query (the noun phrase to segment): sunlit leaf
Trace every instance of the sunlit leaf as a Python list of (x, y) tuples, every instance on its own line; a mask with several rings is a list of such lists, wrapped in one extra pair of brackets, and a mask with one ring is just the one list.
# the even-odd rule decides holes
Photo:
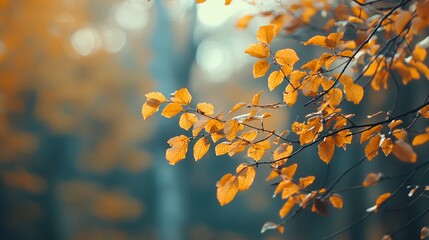
[(202, 103), (197, 104), (197, 111), (202, 114), (208, 116), (212, 116), (214, 113), (214, 109), (213, 105), (209, 103), (204, 102)]
[(343, 206), (343, 200), (341, 196), (342, 195), (334, 194), (329, 197), (329, 200), (333, 207), (338, 208), (340, 208), (340, 210)]
[(262, 59), (258, 61), (253, 65), (253, 74), (254, 78), (257, 78), (265, 76), (266, 72), (268, 71), (270, 67), (270, 63), (266, 60), (264, 59)]
[(225, 123), (224, 128), (225, 137), (230, 141), (232, 141), (236, 136), (237, 132), (239, 129), (239, 124), (237, 120), (233, 119), (231, 120), (229, 120)]
[(286, 143), (282, 143), (282, 144), (278, 146), (276, 150), (275, 150), (273, 154), (273, 158), (275, 161), (278, 160), (287, 158), (292, 152), (293, 150), (293, 145), (291, 144)]
[(184, 129), (187, 130), (189, 130), (197, 121), (198, 120), (195, 114), (191, 113), (183, 113), (180, 117), (179, 122), (179, 126)]
[(362, 99), (364, 95), (364, 92), (363, 87), (357, 84), (351, 84), (349, 85), (345, 85), (344, 87), (344, 91), (347, 100), (352, 102), (355, 104), (359, 104)]
[(181, 89), (180, 89), (171, 94), (171, 101), (172, 101), (179, 104), (185, 105), (189, 105), (190, 101), (191, 103), (192, 97), (191, 95), (188, 90), (189, 89), (183, 88)]
[(256, 173), (255, 168), (252, 166), (248, 166), (247, 164), (243, 163), (239, 165), (236, 170), (238, 182), (238, 188), (240, 191), (244, 190), (248, 190), (252, 184), (254, 180)]
[(314, 176), (308, 176), (304, 178), (300, 178), (299, 181), (299, 183), (301, 188), (304, 189), (308, 186), (314, 182), (315, 178)]
[(411, 145), (404, 141), (400, 139), (398, 140), (396, 140), (393, 145), (393, 153), (395, 156), (395, 157), (404, 162), (411, 163), (415, 163), (417, 160), (417, 155), (414, 151)]
[(419, 134), (415, 136), (412, 142), (412, 145), (415, 146), (423, 144), (429, 141), (429, 132), (427, 132), (425, 133)]
[(379, 196), (376, 200), (375, 206), (371, 207), (372, 208), (367, 209), (367, 212), (370, 212), (375, 211), (373, 212), (378, 212), (379, 207), (388, 199), (391, 197), (391, 193), (387, 192), (389, 193), (385, 193)]
[(170, 147), (166, 152), (166, 158), (169, 162), (171, 165), (175, 165), (178, 162), (186, 158), (186, 154), (188, 149), (189, 138), (183, 135), (181, 135), (169, 139), (167, 143), (171, 146)]
[(380, 180), (383, 175), (380, 173), (369, 173), (364, 180), (362, 184), (364, 188), (365, 187), (371, 186), (375, 184)]
[(392, 152), (393, 148), (393, 146), (391, 138), (386, 138), (388, 139), (384, 139), (381, 144), (381, 148), (382, 150), (385, 155), (386, 156), (387, 156)]
[(308, 40), (308, 41), (302, 43), (305, 45), (315, 45), (323, 47), (327, 47), (325, 41), (326, 37), (324, 36), (317, 35), (313, 37)]
[(208, 139), (206, 137), (202, 137), (196, 142), (193, 149), (193, 153), (195, 161), (197, 161), (199, 160), (206, 154), (210, 147), (210, 143)]
[(360, 141), (361, 144), (371, 138), (373, 135), (378, 134), (379, 134), (381, 130), (384, 127), (381, 125), (377, 125), (377, 126), (370, 128), (362, 132), (361, 136)]
[(257, 32), (256, 37), (258, 41), (266, 44), (270, 44), (274, 36), (276, 26), (271, 24), (272, 25), (261, 26)]
[(372, 160), (374, 157), (378, 155), (378, 149), (380, 145), (381, 138), (380, 135), (376, 135), (372, 137), (367, 145), (366, 144), (365, 150), (365, 154), (368, 160)]
[(329, 137), (325, 137), (323, 141), (318, 145), (318, 154), (321, 160), (328, 164), (331, 160), (334, 154), (335, 148), (335, 140), (331, 137), (333, 136), (327, 136)]
[(259, 91), (258, 93), (253, 96), (252, 100), (252, 104), (256, 106), (259, 105), (259, 100), (262, 93), (262, 91)]
[(281, 171), (281, 175), (288, 179), (291, 179), (295, 173), (297, 168), (298, 164), (295, 163), (287, 167), (282, 168)]
[(290, 84), (288, 84), (283, 94), (283, 101), (291, 107), (296, 103), (298, 95), (298, 91)]
[(257, 43), (249, 46), (244, 52), (254, 57), (261, 58), (265, 58), (269, 57), (270, 53), (270, 50), (268, 46), (262, 43)]
[(223, 155), (229, 152), (230, 150), (231, 152), (231, 143), (229, 142), (222, 142), (217, 145), (216, 144), (215, 151), (216, 156), (218, 156)]
[(247, 156), (255, 160), (256, 161), (260, 160), (266, 151), (267, 150), (271, 148), (270, 143), (268, 140), (264, 140), (264, 141), (253, 144), (249, 147), (247, 154)]
[(271, 92), (273, 90), (283, 82), (284, 76), (282, 72), (280, 71), (274, 71), (269, 75), (268, 80), (268, 86)]
[(299, 58), (296, 53), (293, 49), (281, 49), (283, 50), (278, 50), (275, 55), (275, 59), (280, 65), (284, 65), (293, 66), (299, 59)]
[(170, 118), (176, 115), (182, 111), (183, 111), (183, 109), (181, 105), (173, 102), (166, 105), (161, 114), (162, 115), (167, 118)]
[(236, 177), (229, 173), (225, 175), (218, 181), (217, 186), (217, 198), (221, 206), (227, 204), (233, 200), (238, 192), (238, 181), (236, 181)]
[(404, 122), (401, 120), (391, 120), (393, 121), (389, 123), (388, 126), (390, 129), (391, 130), (393, 129), (402, 123)]
[(255, 16), (253, 15), (246, 15), (242, 17), (237, 21), (236, 26), (236, 27), (240, 29), (244, 29), (247, 28), (247, 27), (249, 23)]
[(288, 199), (281, 209), (280, 208), (279, 215), (282, 219), (283, 218), (288, 214), (295, 204), (295, 202), (293, 198), (288, 198)]

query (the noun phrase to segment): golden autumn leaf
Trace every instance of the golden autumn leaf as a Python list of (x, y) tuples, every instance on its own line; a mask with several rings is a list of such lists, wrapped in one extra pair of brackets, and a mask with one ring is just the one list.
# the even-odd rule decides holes
[(198, 134), (206, 125), (211, 119), (207, 117), (203, 116), (201, 118), (197, 120), (197, 121), (193, 126), (192, 134), (194, 137), (198, 135)]
[(195, 161), (197, 161), (201, 159), (208, 151), (210, 147), (210, 143), (208, 139), (206, 137), (202, 137), (196, 142), (193, 148), (193, 153)]
[(304, 178), (300, 178), (299, 181), (299, 183), (301, 188), (304, 189), (308, 186), (314, 182), (315, 178), (315, 176), (308, 176)]
[(258, 41), (266, 44), (270, 44), (275, 34), (275, 30), (276, 26), (272, 24), (264, 26), (261, 26), (258, 30), (256, 36), (256, 37)]
[(387, 192), (389, 193), (385, 193), (379, 196), (376, 200), (376, 202), (374, 206), (368, 209), (367, 208), (367, 212), (371, 212), (373, 211), (377, 213), (379, 208), (385, 201), (391, 197), (391, 193)]
[(230, 114), (238, 110), (247, 105), (248, 104), (244, 102), (240, 102), (236, 104), (235, 104), (232, 109), (227, 113)]
[(222, 142), (217, 145), (216, 144), (215, 151), (216, 156), (218, 156), (223, 155), (229, 152), (230, 150), (231, 152), (231, 143), (229, 142)]
[(335, 141), (332, 136), (327, 136), (329, 137), (325, 137), (323, 141), (318, 145), (318, 154), (321, 160), (328, 164), (331, 160), (334, 154), (335, 148)]
[(274, 71), (269, 75), (268, 80), (268, 86), (271, 92), (273, 90), (283, 82), (284, 76), (282, 72), (283, 71)]
[(374, 185), (379, 182), (379, 181), (383, 175), (380, 173), (369, 173), (364, 180), (362, 184), (363, 187), (366, 187)]
[(409, 163), (415, 163), (417, 160), (417, 155), (414, 151), (411, 145), (404, 141), (405, 140), (398, 139), (400, 140), (396, 140), (393, 145), (393, 153), (395, 156), (395, 157), (404, 162)]
[(261, 58), (265, 58), (269, 57), (270, 53), (270, 50), (268, 46), (262, 43), (257, 43), (249, 46), (244, 52), (254, 57)]
[(380, 135), (376, 135), (372, 137), (367, 145), (366, 144), (365, 150), (365, 154), (368, 160), (372, 160), (374, 157), (378, 155), (378, 149), (380, 145), (381, 137)]
[(364, 95), (364, 91), (363, 87), (357, 84), (351, 84), (347, 85), (344, 85), (344, 91), (347, 100), (352, 102), (355, 104), (359, 104), (362, 99)]
[(238, 192), (238, 181), (237, 181), (235, 176), (230, 173), (229, 173), (225, 175), (218, 181), (217, 186), (217, 198), (221, 206), (227, 204), (233, 200)]
[(242, 191), (244, 190), (248, 190), (252, 184), (254, 180), (256, 173), (255, 168), (252, 166), (248, 166), (247, 164), (243, 163), (239, 165), (236, 170), (237, 175), (236, 177), (238, 181), (238, 190)]
[(167, 118), (170, 118), (176, 115), (182, 111), (183, 111), (183, 107), (180, 104), (176, 103), (173, 102), (166, 105), (161, 114), (162, 115)]
[(243, 29), (247, 28), (247, 27), (249, 23), (255, 16), (253, 15), (246, 15), (242, 17), (237, 21), (236, 26), (239, 29)]
[(196, 107), (197, 107), (197, 111), (202, 114), (208, 116), (212, 116), (214, 113), (214, 109), (213, 105), (209, 103), (204, 102), (202, 103), (198, 103)]
[(145, 96), (147, 100), (143, 105), (142, 108), (142, 115), (144, 119), (144, 120), (151, 116), (151, 115), (159, 110), (159, 106), (163, 103), (167, 101), (167, 100), (163, 94), (158, 92), (152, 92), (145, 94)]
[(171, 146), (170, 147), (166, 152), (166, 158), (169, 162), (169, 164), (174, 165), (178, 162), (186, 158), (186, 154), (188, 149), (189, 138), (183, 135), (181, 135), (169, 139), (167, 143)]
[(384, 139), (381, 144), (381, 148), (382, 150), (385, 155), (386, 156), (387, 156), (392, 152), (393, 148), (393, 146), (391, 138), (386, 138), (388, 139)]
[(340, 45), (342, 44), (341, 38), (342, 40), (344, 33), (342, 32), (337, 32), (335, 33), (330, 33), (325, 40), (326, 46), (329, 48), (335, 48)]
[(298, 91), (290, 84), (288, 84), (283, 94), (283, 101), (288, 105), (291, 107), (296, 103), (298, 96)]
[(343, 200), (341, 196), (342, 195), (336, 194), (334, 194), (329, 197), (329, 200), (333, 207), (338, 208), (340, 208), (340, 210), (343, 206)]
[(427, 119), (429, 119), (429, 105), (425, 105), (427, 106), (422, 107), (419, 111), (418, 113), (422, 116)]
[(236, 136), (237, 132), (239, 129), (239, 124), (237, 120), (235, 119), (231, 119), (226, 122), (224, 126), (224, 133), (226, 138), (230, 141), (232, 141)]
[(361, 135), (360, 142), (361, 144), (369, 139), (374, 135), (379, 134), (381, 130), (383, 127), (382, 125), (378, 125), (373, 127), (366, 129), (368, 130), (363, 131)]
[(258, 61), (253, 65), (253, 74), (254, 78), (257, 78), (265, 76), (266, 72), (268, 71), (270, 67), (270, 63), (266, 60), (264, 59), (262, 59)]
[(264, 141), (253, 144), (249, 147), (247, 154), (247, 156), (255, 160), (256, 161), (260, 160), (266, 151), (267, 150), (271, 148), (270, 142), (268, 140), (264, 140)]
[(299, 165), (295, 163), (287, 167), (282, 168), (281, 171), (281, 175), (288, 179), (292, 179), (292, 178), (294, 175), (298, 166)]
[(288, 199), (284, 205), (282, 207), (279, 212), (279, 216), (282, 218), (283, 218), (288, 214), (295, 204), (295, 202), (293, 198), (288, 198)]
[(281, 194), (282, 199), (284, 199), (288, 198), (294, 194), (299, 192), (300, 191), (300, 187), (298, 185), (291, 181), (284, 181), (285, 184), (284, 185), (282, 191), (282, 196)]
[(330, 106), (334, 107), (339, 105), (341, 103), (343, 95), (341, 89), (337, 88), (333, 88), (328, 92), (326, 96), (327, 98), (327, 102)]
[(197, 121), (198, 120), (195, 114), (184, 112), (180, 117), (179, 122), (179, 126), (184, 129), (187, 130), (189, 130)]
[(334, 136), (335, 142), (337, 147), (343, 147), (343, 149), (346, 149), (346, 145), (349, 144), (351, 144), (352, 140), (352, 138), (351, 131), (347, 129), (339, 132)]
[(401, 120), (392, 120), (388, 125), (388, 126), (390, 129), (391, 130), (393, 129), (402, 123), (404, 122)]
[(419, 134), (415, 136), (412, 142), (412, 145), (415, 146), (423, 144), (429, 141), (429, 132), (427, 132), (425, 133)]
[(171, 94), (171, 101), (180, 104), (185, 105), (189, 105), (192, 99), (192, 97), (187, 88), (182, 88), (178, 90)]
[(282, 50), (278, 50), (275, 55), (275, 59), (280, 65), (285, 66), (293, 66), (299, 59), (299, 58), (296, 53), (293, 49), (280, 49)]
[(252, 104), (255, 106), (259, 105), (259, 100), (262, 93), (262, 91), (260, 91), (254, 95), (252, 99)]
[(315, 45), (323, 47), (327, 47), (325, 41), (326, 37), (324, 36), (317, 35), (313, 37), (308, 40), (308, 41), (302, 43), (305, 45)]
[(278, 146), (276, 150), (274, 151), (273, 156), (274, 161), (280, 160), (281, 159), (285, 159), (292, 153), (293, 149), (293, 145), (291, 144), (286, 143), (282, 143), (282, 144)]

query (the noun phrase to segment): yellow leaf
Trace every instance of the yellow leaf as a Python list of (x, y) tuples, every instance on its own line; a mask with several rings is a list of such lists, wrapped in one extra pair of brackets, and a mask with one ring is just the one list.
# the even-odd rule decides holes
[(189, 92), (186, 88), (181, 88), (183, 89), (180, 89), (171, 94), (171, 101), (175, 102), (176, 103), (184, 105), (188, 105), (191, 102), (192, 98), (192, 97)]
[(203, 129), (204, 129), (205, 126), (211, 119), (207, 117), (202, 116), (194, 125), (193, 128), (192, 133), (194, 137), (198, 135), (199, 132)]
[(392, 152), (393, 148), (392, 140), (389, 138), (385, 139), (384, 139), (381, 144), (381, 148), (383, 152), (385, 155), (386, 156), (387, 156)]
[(254, 17), (254, 15), (246, 15), (242, 17), (237, 21), (236, 26), (239, 29), (243, 29), (247, 28), (247, 27), (249, 23)]
[(230, 150), (231, 152), (231, 143), (229, 142), (222, 142), (217, 145), (216, 144), (215, 151), (216, 156), (218, 156), (223, 155), (229, 152)]
[(406, 130), (402, 129), (394, 129), (392, 133), (396, 138), (402, 140), (407, 141), (407, 138), (408, 134)]
[(402, 123), (404, 122), (401, 120), (391, 120), (393, 121), (389, 123), (388, 126), (390, 129), (391, 130), (393, 129)]
[(157, 100), (161, 103), (163, 103), (167, 101), (166, 97), (161, 93), (157, 92), (151, 92), (146, 94), (145, 95), (145, 96), (147, 99), (148, 100), (152, 99)]
[(340, 208), (341, 209), (343, 205), (343, 200), (341, 196), (342, 195), (334, 194), (329, 197), (329, 200), (333, 207), (338, 208)]
[(257, 32), (256, 37), (258, 41), (266, 44), (270, 44), (274, 36), (276, 26), (272, 24), (264, 26), (261, 26)]
[(284, 199), (288, 198), (294, 194), (299, 192), (300, 191), (300, 187), (291, 181), (283, 181), (286, 183), (283, 187), (282, 192), (282, 199)]
[(330, 48), (336, 48), (337, 46), (342, 44), (342, 41), (340, 41), (342, 38), (344, 34), (343, 32), (336, 32), (338, 33), (333, 33), (329, 34), (327, 38), (325, 40), (326, 46)]
[(335, 148), (335, 140), (331, 137), (333, 136), (329, 136), (324, 138), (323, 142), (321, 142), (318, 146), (318, 153), (321, 160), (328, 164), (331, 160), (334, 154)]
[(247, 105), (248, 104), (244, 102), (240, 102), (235, 105), (234, 106), (228, 113), (229, 114), (233, 113), (234, 112)]
[(429, 132), (427, 132), (425, 133), (419, 134), (415, 136), (412, 142), (412, 145), (415, 146), (423, 144), (429, 141)]
[(259, 100), (262, 93), (262, 91), (259, 91), (258, 93), (253, 96), (252, 100), (252, 104), (255, 106), (259, 105)]
[(365, 148), (365, 154), (368, 160), (372, 160), (374, 157), (378, 155), (378, 150), (381, 138), (380, 135), (376, 135), (372, 137), (369, 142)]
[(247, 132), (242, 134), (240, 137), (241, 138), (249, 142), (253, 141), (256, 137), (258, 133), (258, 131), (254, 130)]
[(199, 160), (206, 154), (210, 147), (210, 143), (208, 139), (206, 137), (202, 137), (196, 142), (193, 148), (193, 153), (195, 161), (197, 161)]
[(283, 82), (284, 76), (282, 72), (280, 71), (274, 71), (269, 75), (268, 80), (268, 86), (271, 92), (273, 90), (279, 85)]
[(233, 119), (231, 120), (229, 120), (225, 123), (224, 130), (225, 137), (230, 141), (234, 140), (234, 139), (236, 136), (237, 132), (239, 129), (239, 124), (237, 120)]
[(359, 104), (359, 103), (362, 99), (364, 95), (364, 90), (361, 85), (355, 84), (351, 84), (349, 85), (344, 85), (344, 92), (348, 101), (352, 101), (355, 104)]
[(162, 115), (167, 118), (170, 118), (174, 116), (182, 111), (183, 111), (183, 109), (181, 105), (173, 102), (166, 105), (166, 106), (163, 110), (161, 114)]
[(184, 129), (187, 130), (189, 130), (197, 121), (198, 120), (195, 114), (189, 113), (183, 113), (180, 117), (179, 122), (179, 126)]
[(166, 152), (166, 158), (169, 162), (169, 164), (174, 165), (178, 162), (186, 158), (186, 154), (188, 149), (189, 138), (183, 135), (181, 135), (169, 139), (167, 143), (171, 146), (170, 147)]
[(300, 178), (299, 180), (300, 186), (303, 190), (304, 189), (308, 186), (314, 182), (315, 178), (314, 176), (308, 176), (304, 178)]
[(328, 101), (327, 99), (328, 104), (332, 107), (338, 106), (341, 102), (343, 94), (342, 93), (341, 89), (337, 88), (334, 88), (330, 90), (327, 95), (326, 94)]
[(292, 178), (296, 171), (298, 165), (295, 163), (287, 167), (283, 167), (281, 170), (281, 175), (288, 179), (292, 179)]
[(262, 43), (257, 43), (249, 46), (244, 52), (254, 57), (261, 58), (265, 58), (269, 57), (270, 53), (270, 50), (268, 46)]
[(212, 116), (214, 113), (214, 109), (213, 105), (209, 103), (204, 102), (202, 103), (197, 104), (197, 111), (202, 114), (208, 116)]
[(291, 107), (296, 103), (298, 95), (298, 91), (290, 84), (288, 84), (283, 94), (283, 101)]
[(229, 5), (232, 1), (233, 0), (225, 0), (225, 5)]
[(315, 96), (317, 95), (319, 90), (318, 90), (321, 83), (322, 79), (320, 78), (316, 75), (313, 75), (305, 78), (304, 79), (301, 86), (302, 92), (304, 96)]
[(217, 186), (217, 198), (221, 206), (227, 204), (233, 200), (238, 192), (238, 188), (236, 178), (235, 176), (229, 173), (225, 175), (218, 181)]
[(279, 213), (280, 217), (283, 218), (288, 214), (295, 204), (295, 202), (293, 198), (289, 198), (280, 210)]
[(383, 175), (380, 173), (369, 173), (364, 180), (362, 184), (364, 188), (365, 187), (366, 187), (374, 185), (379, 182), (379, 181)]
[(293, 49), (281, 49), (283, 50), (278, 50), (275, 55), (275, 60), (281, 65), (285, 66), (285, 65), (289, 66), (293, 66), (299, 59), (299, 58), (296, 53)]
[(203, 3), (207, 0), (196, 0), (197, 5), (198, 4)]
[(424, 58), (425, 60), (427, 54), (426, 49), (421, 47), (417, 44), (416, 43), (414, 50), (412, 54), (413, 57), (416, 62), (420, 62), (424, 61)]
[(293, 145), (287, 143), (283, 143), (279, 146), (278, 146), (276, 150), (274, 151), (273, 156), (274, 161), (280, 160), (281, 159), (285, 159), (292, 153), (293, 149)]
[(142, 114), (144, 119), (146, 119), (159, 110), (159, 106), (163, 103), (167, 101), (167, 100), (163, 94), (158, 92), (152, 92), (145, 94), (145, 96), (147, 100), (143, 105), (142, 108)]
[(371, 138), (373, 135), (378, 134), (379, 134), (381, 130), (384, 127), (381, 125), (377, 125), (377, 126), (370, 128), (369, 129), (364, 131), (361, 135), (360, 142), (361, 144)]
[(311, 38), (306, 42), (303, 42), (304, 45), (315, 45), (323, 47), (327, 47), (325, 41), (326, 37), (324, 36), (317, 35)]
[(266, 72), (268, 71), (270, 67), (270, 63), (266, 60), (264, 59), (262, 59), (258, 61), (253, 65), (253, 74), (254, 78), (257, 78), (265, 76)]
[(266, 179), (266, 181), (272, 180), (273, 179), (277, 177), (278, 175), (279, 177), (279, 173), (277, 169), (275, 169), (271, 171), (269, 175)]
[(264, 141), (253, 144), (249, 147), (247, 154), (248, 156), (256, 161), (260, 160), (264, 154), (266, 150), (270, 149), (270, 143), (268, 140), (264, 140)]
[(253, 182), (256, 174), (255, 168), (252, 166), (248, 166), (247, 164), (243, 163), (239, 165), (236, 170), (238, 182), (238, 188), (240, 191), (247, 190), (249, 189)]
[(353, 55), (354, 54), (353, 51), (349, 50), (346, 50), (342, 51), (339, 55), (339, 56), (344, 57), (346, 57), (351, 58)]
[(393, 29), (395, 33), (399, 35), (400, 34), (403, 32), (405, 27), (411, 19), (412, 19), (413, 15), (410, 11), (406, 10), (403, 10), (399, 9), (398, 12), (399, 12), (396, 17), (394, 22), (393, 23)]
[(344, 147), (342, 148), (346, 149), (346, 144), (350, 144), (352, 140), (352, 138), (351, 131), (347, 129), (337, 133), (334, 138), (335, 138), (335, 142), (337, 147)]
[(415, 163), (417, 160), (417, 155), (414, 151), (412, 147), (406, 142), (400, 139), (398, 140), (396, 140), (393, 145), (393, 154), (400, 160), (407, 163)]
[(420, 109), (418, 113), (425, 118), (429, 118), (429, 105), (428, 105), (424, 106), (424, 107)]

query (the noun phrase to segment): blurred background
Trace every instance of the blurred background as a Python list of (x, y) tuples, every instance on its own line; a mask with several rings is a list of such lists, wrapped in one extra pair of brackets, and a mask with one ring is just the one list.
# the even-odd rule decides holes
[[(269, 169), (259, 169), (252, 190), (240, 193), (233, 202), (221, 208), (216, 199), (216, 181), (227, 172), (232, 172), (239, 163), (247, 160), (243, 154), (234, 159), (217, 157), (212, 152), (199, 162), (187, 159), (172, 167), (164, 158), (168, 138), (186, 133), (178, 127), (177, 119), (167, 120), (157, 115), (144, 122), (140, 111), (146, 92), (158, 91), (167, 94), (185, 86), (191, 91), (195, 102), (209, 102), (215, 104), (216, 112), (227, 111), (237, 102), (248, 101), (261, 87), (265, 88), (266, 81), (253, 79), (251, 67), (255, 60), (243, 53), (245, 48), (255, 41), (255, 33), (259, 25), (267, 23), (267, 19), (257, 19), (245, 30), (237, 30), (234, 25), (242, 15), (271, 9), (270, 3), (254, 6), (238, 0), (226, 8), (221, 1), (212, 0), (195, 7), (194, 0), (0, 0), (0, 238), (6, 240), (13, 239), (109, 239), (113, 240), (146, 239), (174, 240), (197, 239), (247, 240), (254, 239), (276, 240), (285, 238), (274, 231), (260, 235), (260, 228), (266, 220), (278, 221), (278, 213), (283, 201), (271, 198), (273, 189), (264, 181)], [(373, 205), (376, 195), (385, 191), (381, 189), (371, 189), (373, 196), (360, 192), (345, 198), (344, 211), (333, 211), (329, 219), (305, 213), (285, 228), (288, 239), (319, 239), (363, 215), (364, 209)], [(407, 215), (393, 213), (382, 218), (399, 223), (386, 226), (380, 219), (368, 222), (341, 236), (345, 239), (363, 239), (369, 236), (378, 236), (407, 220)], [(267, 122), (274, 128), (283, 128), (295, 120), (300, 113), (283, 110)], [(358, 159), (361, 149), (336, 154), (346, 162), (337, 165), (339, 171)], [(301, 167), (310, 169), (305, 175), (321, 175), (322, 161), (305, 161)], [(279, 37), (274, 44), (278, 48), (286, 46), (297, 49), (300, 45), (299, 41)], [(366, 165), (356, 171), (345, 184), (357, 179), (361, 181), (370, 170), (370, 166)], [(264, 91), (263, 102), (277, 102), (282, 92), (272, 93)], [(393, 171), (404, 167), (396, 161), (383, 169)], [(314, 53), (298, 49), (298, 54), (309, 61)], [(310, 35), (304, 31), (297, 34), (305, 41)], [(314, 158), (317, 153), (306, 153), (301, 158)], [(420, 100), (425, 91), (421, 91), (412, 96)], [(389, 98), (380, 93), (376, 98)], [(420, 231), (417, 224), (412, 233)]]

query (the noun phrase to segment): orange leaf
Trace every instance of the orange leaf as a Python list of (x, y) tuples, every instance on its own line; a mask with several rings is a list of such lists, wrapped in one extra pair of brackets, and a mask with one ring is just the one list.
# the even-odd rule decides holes
[(279, 146), (278, 146), (276, 150), (274, 151), (273, 156), (274, 161), (280, 160), (281, 159), (285, 159), (292, 153), (293, 149), (293, 145), (287, 143), (283, 143)]
[(372, 160), (374, 157), (378, 155), (378, 150), (381, 138), (380, 135), (376, 135), (372, 137), (369, 142), (365, 148), (365, 154), (368, 159), (368, 160)]
[(333, 33), (329, 34), (327, 38), (325, 40), (326, 46), (330, 48), (334, 48), (341, 44), (343, 42), (339, 40), (341, 40), (344, 34), (343, 32), (336, 32), (338, 33)]
[(230, 141), (234, 140), (234, 139), (236, 136), (237, 132), (239, 128), (239, 124), (237, 120), (233, 119), (231, 120), (229, 120), (225, 123), (224, 130), (225, 137)]
[(259, 105), (259, 100), (262, 93), (262, 91), (259, 91), (258, 93), (253, 96), (252, 100), (252, 104), (256, 106)]
[(281, 175), (288, 179), (292, 179), (292, 178), (296, 171), (298, 165), (295, 163), (287, 167), (282, 168), (281, 171)]
[(371, 186), (373, 185), (379, 182), (379, 181), (383, 175), (380, 173), (369, 173), (364, 180), (362, 184), (364, 188), (365, 187)]
[(338, 106), (341, 102), (343, 94), (342, 93), (341, 89), (337, 88), (334, 88), (330, 90), (326, 96), (327, 96), (327, 101), (329, 105), (333, 107)]
[(401, 120), (391, 120), (393, 121), (389, 123), (388, 126), (390, 129), (390, 130), (394, 129), (394, 128), (404, 122)]
[(243, 102), (239, 102), (241, 103), (237, 103), (235, 106), (234, 104), (234, 107), (227, 113), (230, 114), (234, 112), (247, 105), (247, 103)]
[(197, 136), (198, 134), (206, 125), (211, 119), (207, 117), (203, 117), (205, 116), (202, 117), (194, 124), (192, 132), (193, 136)]
[(292, 107), (296, 102), (297, 100), (298, 95), (298, 91), (290, 84), (288, 84), (283, 94), (283, 101), (287, 104)]
[(203, 3), (207, 0), (196, 0), (197, 5), (198, 4)]
[(280, 71), (274, 71), (269, 75), (268, 80), (268, 86), (271, 92), (273, 90), (279, 85), (283, 82), (284, 76), (282, 72)]
[(145, 94), (147, 101), (143, 104), (142, 109), (142, 115), (144, 119), (144, 120), (151, 116), (151, 115), (159, 110), (159, 106), (163, 103), (167, 101), (167, 100), (163, 95), (162, 93), (156, 92), (150, 92), (152, 93)]
[(197, 161), (199, 160), (206, 154), (210, 147), (210, 143), (208, 139), (206, 137), (202, 137), (196, 142), (193, 149), (193, 153), (195, 161)]
[(225, 5), (229, 5), (232, 1), (233, 0), (225, 0)]
[(303, 190), (304, 189), (308, 186), (314, 182), (315, 178), (314, 176), (308, 176), (304, 178), (300, 178), (299, 180), (300, 186)]
[(344, 147), (342, 148), (346, 149), (346, 144), (350, 144), (352, 140), (352, 138), (351, 131), (347, 129), (337, 133), (334, 138), (335, 138), (335, 142), (337, 147)]
[(202, 114), (208, 116), (212, 116), (214, 113), (214, 109), (213, 105), (209, 103), (204, 102), (202, 103), (197, 104), (197, 111)]
[(215, 151), (216, 156), (218, 156), (223, 155), (229, 152), (230, 150), (231, 152), (231, 143), (229, 142), (222, 142), (217, 145), (216, 144)]
[(425, 133), (419, 134), (415, 136), (412, 142), (412, 145), (415, 146), (423, 144), (427, 142), (428, 140), (429, 142), (429, 132), (427, 132)]
[(181, 88), (183, 89), (180, 89), (171, 94), (171, 101), (175, 102), (176, 103), (184, 105), (188, 105), (191, 102), (192, 98), (192, 97), (189, 92), (186, 88)]
[(417, 160), (417, 155), (414, 151), (412, 147), (406, 142), (400, 139), (398, 140), (396, 140), (393, 145), (393, 154), (400, 160), (404, 162), (411, 163), (415, 163)]
[(418, 113), (425, 118), (429, 118), (429, 105), (428, 105), (424, 106), (424, 107), (420, 109)]
[(254, 78), (257, 78), (265, 76), (266, 72), (268, 71), (270, 67), (270, 63), (266, 60), (264, 59), (262, 59), (258, 61), (253, 65), (253, 74)]
[(375, 212), (377, 212), (378, 208), (389, 198), (391, 197), (391, 193), (385, 193), (381, 195), (377, 198), (376, 203), (376, 207)]
[(295, 204), (295, 202), (293, 198), (289, 198), (280, 210), (279, 213), (280, 217), (283, 218), (288, 214)]
[(254, 130), (247, 132), (242, 134), (240, 137), (241, 138), (249, 142), (253, 141), (256, 137), (258, 133), (258, 131)]
[(413, 52), (412, 55), (415, 61), (420, 62), (424, 61), (424, 58), (425, 60), (427, 54), (426, 49), (421, 47), (417, 44), (416, 44)]
[(183, 111), (183, 109), (181, 105), (173, 102), (166, 105), (166, 106), (163, 110), (161, 114), (162, 115), (167, 118), (170, 118), (174, 116), (182, 111)]
[(179, 126), (184, 129), (187, 130), (189, 130), (197, 121), (198, 120), (195, 114), (184, 112), (180, 117), (179, 122)]
[(283, 65), (293, 66), (299, 59), (299, 58), (296, 53), (293, 49), (281, 49), (283, 50), (278, 50), (275, 55), (275, 59), (279, 64), (285, 66)]
[(217, 198), (221, 206), (227, 204), (233, 200), (238, 192), (238, 185), (236, 179), (236, 177), (230, 173), (229, 173), (225, 175), (218, 181), (217, 186)]
[(329, 136), (324, 138), (323, 142), (321, 142), (318, 146), (318, 154), (321, 160), (328, 164), (331, 160), (334, 154), (335, 148), (335, 140), (331, 137), (333, 136)]
[(261, 58), (265, 58), (269, 57), (270, 53), (270, 50), (268, 46), (262, 43), (257, 43), (249, 46), (244, 52), (254, 57)]
[(236, 170), (238, 182), (238, 188), (240, 191), (244, 190), (248, 190), (252, 184), (254, 180), (256, 173), (255, 168), (244, 163), (243, 163), (239, 165)]
[(379, 134), (381, 130), (384, 127), (381, 125), (377, 125), (377, 126), (370, 128), (369, 129), (364, 131), (361, 135), (360, 142), (361, 144), (371, 138), (373, 135), (378, 134)]
[(266, 44), (270, 44), (274, 36), (276, 26), (272, 24), (264, 26), (261, 26), (257, 32), (256, 37), (258, 41)]
[(427, 226), (423, 226), (425, 227), (422, 227), (420, 235), (420, 239), (424, 239), (428, 237), (429, 235), (429, 228)]
[(248, 156), (256, 161), (260, 160), (264, 154), (266, 150), (270, 149), (270, 143), (268, 140), (264, 140), (264, 141), (253, 144), (249, 147), (247, 154)]
[(169, 164), (174, 165), (178, 162), (186, 158), (186, 154), (188, 149), (189, 138), (183, 135), (181, 135), (169, 139), (167, 143), (171, 146), (170, 147), (166, 152), (166, 158), (169, 162)]
[(329, 197), (329, 200), (333, 207), (338, 208), (340, 208), (341, 209), (343, 205), (343, 200), (341, 196), (342, 195), (334, 194)]
[(315, 45), (323, 47), (327, 47), (325, 41), (326, 37), (324, 36), (317, 35), (311, 38), (306, 42), (303, 42), (304, 45)]
[(358, 104), (362, 99), (364, 95), (364, 90), (361, 85), (355, 84), (352, 84), (348, 85), (344, 85), (344, 92), (348, 101), (352, 101), (354, 104)]
[(406, 130), (402, 129), (394, 129), (392, 133), (396, 138), (401, 140), (408, 141), (407, 138), (408, 134)]
[(389, 138), (385, 139), (384, 139), (381, 144), (381, 148), (383, 152), (385, 155), (386, 156), (387, 156), (392, 152), (393, 148), (392, 140)]
[(236, 26), (236, 27), (240, 29), (244, 29), (247, 28), (247, 27), (249, 23), (254, 17), (254, 15), (246, 15), (242, 17), (237, 21)]
[(282, 199), (285, 199), (296, 193), (298, 193), (300, 189), (300, 187), (291, 181), (285, 181), (287, 184), (283, 187), (282, 194)]

